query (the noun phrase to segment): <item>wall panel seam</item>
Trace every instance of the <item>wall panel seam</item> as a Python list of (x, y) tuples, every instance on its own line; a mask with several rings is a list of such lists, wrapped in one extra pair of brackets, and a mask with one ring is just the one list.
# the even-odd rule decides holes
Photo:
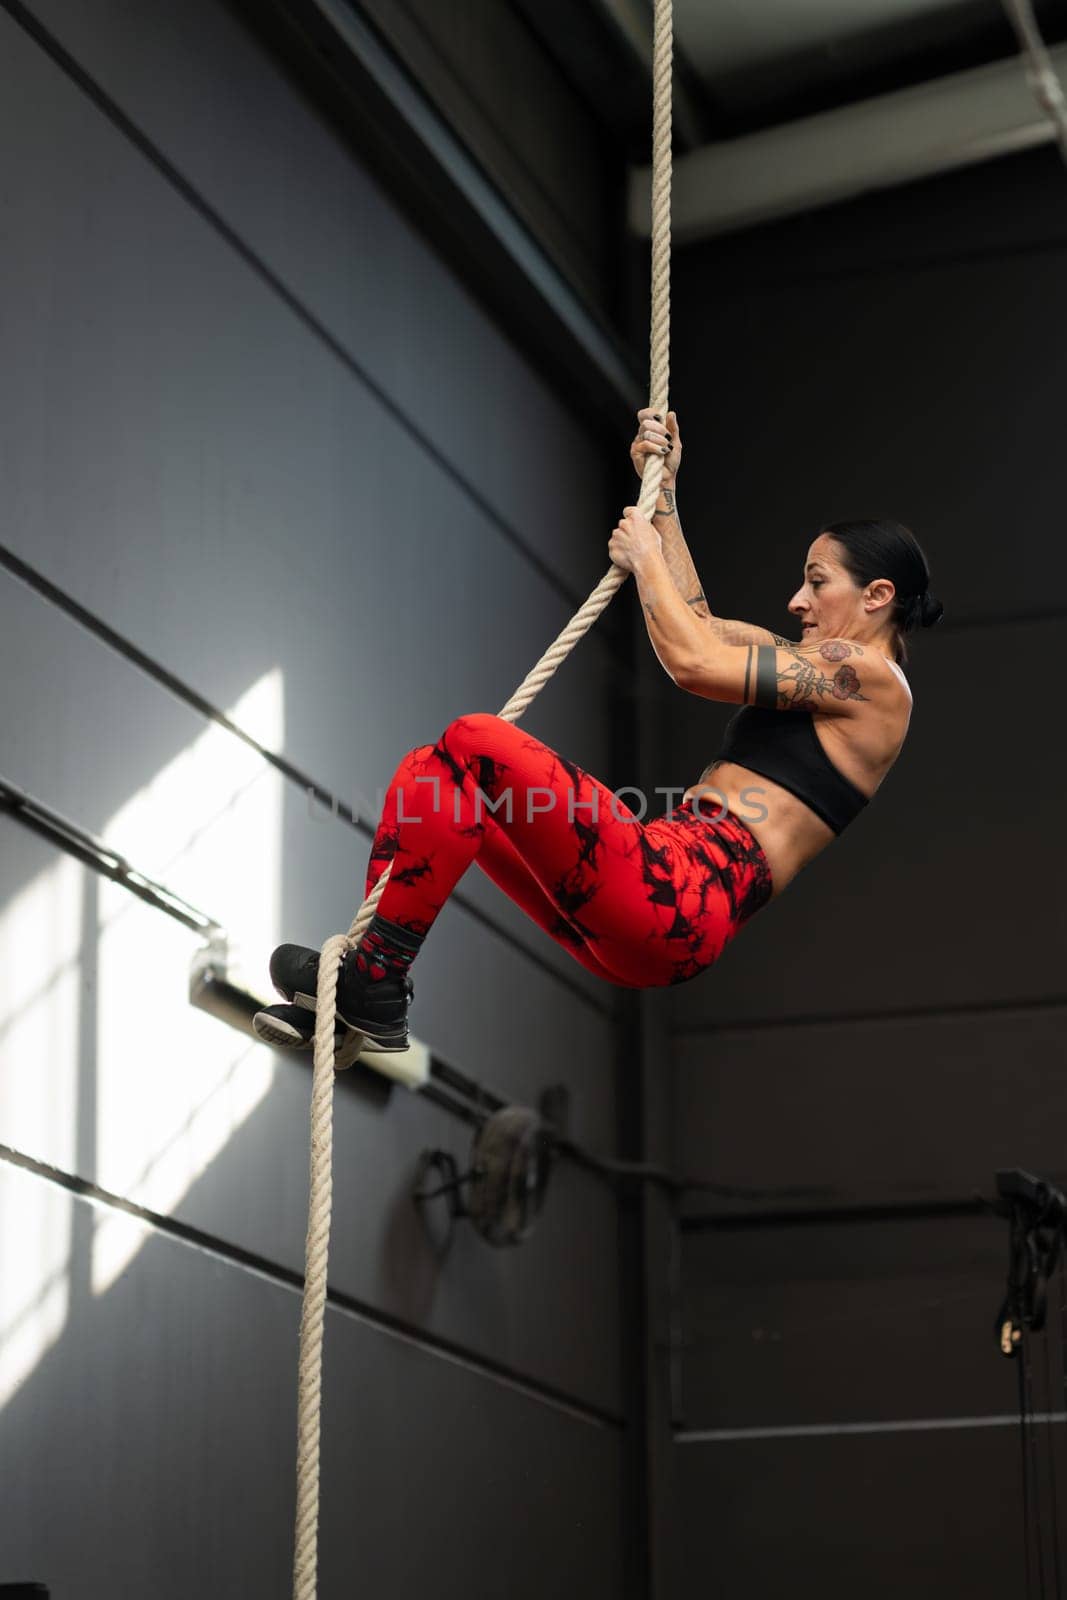
[[(837, 1423), (678, 1430), (673, 1437), (676, 1444), (685, 1445), (852, 1436), (968, 1430), (997, 1427), (1020, 1427), (1020, 1416), (1017, 1412), (1005, 1414)], [(1067, 1423), (1067, 1411), (1028, 1413), (1034, 1424)]]
[[(45, 1182), (100, 1209), (120, 1212), (146, 1225), (152, 1231), (225, 1264), (298, 1294), (303, 1290), (303, 1275), (273, 1260), (230, 1243), (172, 1217), (151, 1210), (68, 1172), (40, 1161), (12, 1147), (0, 1143), (0, 1162)], [(448, 1362), (586, 1424), (613, 1431), (622, 1431), (624, 1417), (510, 1369), (503, 1363), (471, 1353), (445, 1339), (406, 1325), (400, 1320), (332, 1287), (328, 1292), (328, 1309), (439, 1359)]]
[(952, 1019), (958, 1017), (979, 1017), (1003, 1013), (1013, 1015), (1067, 1008), (1067, 994), (1063, 994), (944, 1005), (931, 1004), (888, 1010), (851, 1013), (829, 1013), (715, 1021), (677, 1026), (669, 1031), (672, 1043), (683, 1044), (688, 1039), (705, 1039), (716, 1035), (765, 1032), (777, 1029), (836, 1026), (841, 1027), (876, 1025), (913, 1020)]

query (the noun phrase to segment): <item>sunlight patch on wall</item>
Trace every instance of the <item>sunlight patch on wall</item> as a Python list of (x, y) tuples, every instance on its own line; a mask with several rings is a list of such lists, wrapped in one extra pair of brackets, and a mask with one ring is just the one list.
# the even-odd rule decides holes
[(40, 1156), (59, 1166), (73, 1162), (77, 1039), (81, 1008), (79, 952), (82, 935), (82, 866), (70, 858), (60, 857), (5, 904), (0, 914), (0, 1128), (0, 1142)]
[[(107, 883), (101, 893), (97, 1059), (97, 1161), (100, 1184), (156, 1212), (169, 1213), (204, 1175), (270, 1089), (274, 1064), (269, 1052), (188, 1004), (189, 969), (198, 938)], [(278, 938), (282, 780), (258, 755), (220, 727), (212, 726), (125, 804), (104, 830), (107, 842), (227, 927), (255, 989), (263, 990), (268, 954)], [(229, 714), (274, 748), (283, 743), (282, 673), (265, 674)], [(92, 1278), (94, 1293), (105, 1292), (129, 1263), (142, 1237), (120, 1218), (103, 1217), (96, 1224)], [(215, 1227), (230, 1199), (240, 1204), (239, 1185), (224, 1163), (217, 1168), (211, 1208), (191, 1220)]]
[(69, 1201), (29, 1174), (0, 1166), (0, 1407), (6, 1404), (61, 1335), (68, 1316), (71, 1213)]
[[(76, 1069), (80, 1006), (79, 948), (82, 935), (82, 867), (72, 859), (60, 858), (6, 902), (0, 915), (0, 970), (3, 974), (0, 1008), (0, 1143), (43, 1156), (57, 1165), (73, 1164), (76, 1118)], [(0, 1406), (6, 1402), (63, 1331), (69, 1303), (70, 1209), (60, 1205), (24, 1206), (16, 1202), (16, 1191), (25, 1200), (25, 1179), (10, 1170), (3, 1174), (5, 1202), (0, 1201)]]

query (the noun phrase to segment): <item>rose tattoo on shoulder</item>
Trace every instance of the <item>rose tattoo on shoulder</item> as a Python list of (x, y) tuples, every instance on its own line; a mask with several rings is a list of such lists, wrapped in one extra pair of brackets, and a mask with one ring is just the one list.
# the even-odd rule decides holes
[(840, 640), (831, 640), (822, 643), (819, 647), (819, 652), (826, 661), (837, 662), (844, 660), (854, 653), (862, 654), (858, 647), (851, 646)]
[(832, 690), (834, 697), (839, 699), (862, 698), (859, 694), (860, 680), (854, 668), (849, 665), (842, 665), (833, 676)]

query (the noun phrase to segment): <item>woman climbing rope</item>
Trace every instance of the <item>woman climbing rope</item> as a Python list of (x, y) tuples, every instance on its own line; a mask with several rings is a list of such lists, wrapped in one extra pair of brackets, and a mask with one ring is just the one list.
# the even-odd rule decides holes
[[(635, 577), (651, 644), (673, 683), (687, 692), (739, 706), (717, 755), (676, 808), (646, 822), (595, 778), (513, 724), (486, 713), (458, 717), (435, 743), (415, 748), (403, 758), (389, 787), (370, 855), (366, 893), (392, 861), (383, 896), (358, 949), (345, 955), (337, 987), (338, 1033), (357, 1028), (379, 1049), (405, 1049), (413, 959), (453, 888), (472, 861), (579, 963), (609, 983), (640, 988), (680, 984), (710, 967), (753, 914), (780, 892), (867, 804), (902, 749), (913, 701), (899, 662), (906, 659), (903, 635), (938, 621), (943, 608), (929, 595), (926, 557), (908, 529), (891, 521), (836, 523), (823, 529), (807, 551), (802, 582), (787, 606), (802, 630), (799, 642), (713, 615), (702, 591), (678, 518), (674, 491), (682, 450), (676, 417), (644, 409), (630, 454), (640, 476), (651, 453), (663, 457), (664, 475), (653, 523), (627, 507), (609, 542), (610, 559)], [(306, 1048), (312, 1041), (319, 952), (283, 944), (271, 959), (271, 979), (288, 1004), (269, 1007), (254, 1019), (259, 1036), (278, 1044)]]

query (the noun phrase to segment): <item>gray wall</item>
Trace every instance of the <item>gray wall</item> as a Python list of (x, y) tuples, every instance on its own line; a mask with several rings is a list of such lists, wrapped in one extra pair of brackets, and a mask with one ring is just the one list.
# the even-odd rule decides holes
[[(463, 711), (498, 707), (605, 567), (602, 448), (497, 330), (242, 26), (221, 5), (38, 1), (21, 22), (0, 15), (0, 321), (4, 351), (0, 420), (6, 546), (55, 592), (0, 571), (0, 771), (222, 920), (241, 943), (251, 982), (263, 987), (266, 954), (279, 937), (315, 942), (348, 924), (361, 895), (368, 834), (309, 814), (303, 789), (205, 715), (206, 701), (350, 803), (384, 788), (399, 757)], [(7, 820), (0, 823), (0, 1114), (4, 1385), (0, 1424), (0, 1581), (32, 1576), (62, 1596), (284, 1594), (288, 1586), (297, 1322), (305, 1213), (308, 1068), (248, 1042), (185, 1003), (194, 938)], [(467, 1131), (419, 1098), (349, 1080), (336, 1091), (335, 1225), (327, 1324), (322, 1579), (329, 1592), (481, 1594), (544, 1595), (620, 1594), (633, 1577), (627, 1389), (620, 1334), (620, 1218), (612, 1191), (576, 1167), (560, 1167), (539, 1232), (518, 1252), (493, 1252), (462, 1229), (444, 1251), (423, 1232), (408, 1195), (419, 1151), (432, 1144), (466, 1156)], [(413, 1030), (437, 1052), (503, 1094), (530, 1103), (549, 1082), (570, 1087), (574, 1137), (611, 1152), (620, 1126), (619, 994), (594, 983), (473, 872), (446, 910), (417, 969)], [(525, 720), (531, 731), (615, 783), (612, 708), (630, 673), (617, 628), (596, 631)], [(73, 602), (113, 630), (105, 639), (71, 613)]]
[[(1006, 1225), (992, 1219), (893, 1220), (893, 1207), (992, 1194), (994, 1169), (1016, 1165), (1064, 1179), (1064, 939), (1063, 763), (1055, 686), (1065, 631), (1061, 380), (1067, 353), (1062, 290), (1067, 247), (1067, 176), (1045, 152), (682, 254), (676, 277), (678, 345), (674, 394), (688, 448), (680, 495), (689, 538), (714, 609), (784, 630), (808, 542), (827, 520), (892, 515), (913, 525), (927, 550), (947, 620), (912, 647), (914, 714), (907, 747), (869, 812), (744, 933), (714, 974), (675, 993), (671, 1018), (677, 1099), (675, 1157), (682, 1168), (768, 1197), (691, 1205), (682, 1247), (682, 1384), (676, 1435), (683, 1595), (714, 1583), (762, 1595), (998, 1595), (1023, 1585), (1018, 1430), (1008, 1426), (774, 1437), (786, 1428), (1010, 1416), (1016, 1408), (1015, 1369), (997, 1355), (991, 1335), (1007, 1264)], [(692, 781), (713, 752), (726, 710), (667, 693), (678, 781)], [(888, 1207), (883, 1221), (775, 1223), (782, 1210)], [(726, 1227), (722, 1217), (740, 1211), (764, 1226)]]

